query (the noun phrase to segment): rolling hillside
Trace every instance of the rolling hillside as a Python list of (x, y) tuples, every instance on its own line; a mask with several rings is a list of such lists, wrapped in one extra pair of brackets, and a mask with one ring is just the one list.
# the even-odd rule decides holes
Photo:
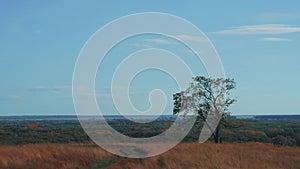
[(172, 169), (198, 168), (209, 169), (296, 169), (300, 169), (300, 148), (286, 147), (280, 147), (269, 144), (255, 143), (226, 143), (221, 145), (217, 145), (210, 143), (201, 144), (197, 143), (181, 143), (171, 150), (161, 155), (144, 159), (130, 159), (115, 156), (105, 151), (93, 144), (40, 144), (28, 145), (8, 146), (4, 145), (0, 146), (0, 169), (36, 169), (40, 168), (47, 169), (51, 169), (55, 168), (66, 169), (76, 168), (80, 169), (89, 168), (93, 169), (102, 168), (118, 169), (122, 168), (145, 169), (163, 168)]

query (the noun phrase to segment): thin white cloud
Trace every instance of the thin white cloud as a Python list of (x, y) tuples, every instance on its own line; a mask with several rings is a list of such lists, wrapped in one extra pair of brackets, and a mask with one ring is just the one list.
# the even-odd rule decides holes
[(292, 25), (276, 24), (265, 24), (263, 25), (256, 25), (244, 26), (234, 27), (231, 29), (218, 31), (216, 32), (212, 32), (215, 34), (220, 34), (227, 35), (225, 34), (238, 35), (247, 35), (266, 34), (283, 34), (300, 32), (300, 27), (290, 26)]
[[(171, 38), (180, 39), (178, 40), (187, 41), (198, 42), (202, 42), (206, 40), (208, 40), (207, 39), (201, 36), (197, 36), (189, 35), (181, 34), (183, 35), (172, 35)], [(175, 44), (180, 44), (177, 42), (172, 40), (156, 38), (146, 38), (148, 39), (144, 39), (143, 42), (151, 43), (156, 44), (162, 45)], [(131, 44), (132, 46), (141, 47), (151, 47), (151, 45), (147, 44), (140, 43), (138, 44)]]
[(35, 34), (41, 34), (42, 32), (42, 30), (41, 29), (37, 29), (33, 31)]
[(189, 49), (185, 51), (190, 54), (194, 54), (201, 55), (202, 52), (198, 51), (193, 51)]
[[(110, 98), (108, 99), (112, 98), (112, 96), (111, 87), (107, 86), (105, 87), (100, 89), (96, 91), (92, 90), (88, 90), (87, 88), (83, 87), (77, 87), (76, 91), (77, 90), (79, 90), (80, 95), (87, 96), (96, 96), (96, 98), (105, 99)], [(114, 88), (116, 92), (115, 95), (115, 97), (121, 97), (126, 96), (126, 95), (125, 91), (128, 90), (127, 87), (123, 86), (115, 86)], [(146, 91), (139, 90), (137, 89), (131, 88), (130, 92), (129, 90), (129, 95), (139, 95), (146, 94)]]
[[(80, 86), (74, 86), (73, 89), (76, 90), (76, 94), (84, 96), (93, 96), (95, 95), (96, 97), (101, 95), (102, 93), (97, 93), (95, 90), (91, 89), (86, 88), (88, 87)], [(102, 92), (104, 93), (102, 94), (106, 94), (106, 92)]]
[(263, 38), (259, 39), (262, 41), (275, 42), (287, 42), (292, 40), (290, 39), (284, 38), (280, 38), (272, 37), (270, 38)]
[(59, 92), (64, 89), (69, 89), (72, 87), (67, 85), (57, 86), (46, 86), (40, 85), (42, 86), (34, 86), (28, 89), (28, 91), (37, 92)]
[(130, 44), (128, 45), (133, 46), (139, 48), (151, 48), (152, 46), (147, 44), (141, 43), (133, 43), (135, 44)]
[[(112, 97), (112, 93), (108, 92), (110, 93), (106, 93), (101, 92), (97, 93), (84, 93), (87, 94), (85, 95), (94, 96), (95, 94), (96, 98), (101, 99), (111, 99)], [(132, 95), (136, 96), (139, 95), (143, 95), (147, 94), (146, 90), (145, 92), (141, 91), (131, 91), (130, 90), (129, 95), (133, 96)], [(123, 96), (127, 97), (126, 93), (124, 91), (120, 93), (116, 93), (115, 92), (114, 97), (125, 97)]]
[(22, 96), (14, 95), (10, 95), (6, 98), (14, 100), (20, 100), (24, 98)]
[(197, 36), (187, 35), (175, 35), (172, 37), (177, 38), (181, 40), (191, 41), (200, 42), (208, 40), (207, 39), (201, 36)]
[(21, 100), (24, 98), (22, 96), (16, 95), (9, 95), (5, 97), (1, 97), (0, 100), (1, 101), (16, 101)]
[(149, 39), (144, 39), (145, 42), (148, 42), (158, 44), (173, 44), (175, 43), (164, 39), (155, 38), (151, 39), (153, 38)]

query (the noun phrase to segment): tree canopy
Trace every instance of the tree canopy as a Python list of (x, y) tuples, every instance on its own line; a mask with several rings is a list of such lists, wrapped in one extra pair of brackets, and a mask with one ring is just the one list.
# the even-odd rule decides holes
[[(189, 87), (184, 91), (179, 92), (174, 94), (173, 97), (174, 103), (173, 114), (182, 114), (180, 115), (196, 114), (200, 119), (204, 121), (206, 125), (211, 132), (214, 138), (216, 143), (222, 142), (220, 135), (220, 124), (226, 124), (224, 119), (229, 116), (230, 112), (228, 110), (229, 106), (235, 102), (236, 100), (229, 97), (229, 91), (235, 88), (236, 86), (234, 79), (226, 78), (217, 78), (213, 79), (202, 76), (197, 76), (192, 79)], [(214, 117), (218, 123), (216, 128), (213, 132), (213, 128), (207, 123), (209, 117)]]

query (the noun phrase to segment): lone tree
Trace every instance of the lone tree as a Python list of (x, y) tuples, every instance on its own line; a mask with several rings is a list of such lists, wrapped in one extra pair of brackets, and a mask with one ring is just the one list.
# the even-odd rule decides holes
[[(173, 96), (174, 103), (173, 114), (177, 114), (186, 115), (192, 113), (198, 116), (204, 123), (210, 131), (214, 139), (215, 143), (222, 143), (221, 132), (221, 124), (227, 126), (226, 117), (229, 117), (228, 107), (236, 101), (236, 100), (229, 98), (229, 91), (235, 88), (236, 85), (233, 79), (215, 78), (217, 79), (208, 78), (201, 76), (196, 76), (190, 85), (187, 90), (176, 93)], [(215, 127), (210, 126), (208, 122), (208, 118), (212, 117), (216, 119)]]

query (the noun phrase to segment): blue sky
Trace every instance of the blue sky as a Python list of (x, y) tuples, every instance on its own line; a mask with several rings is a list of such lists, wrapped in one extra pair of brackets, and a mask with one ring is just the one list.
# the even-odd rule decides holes
[[(229, 2), (215, 1), (204, 2), (192, 1), (187, 2), (179, 1), (111, 1), (104, 2), (96, 1), (32, 1), (28, 1), (0, 1), (0, 75), (1, 79), (0, 94), (0, 115), (51, 115), (76, 114), (73, 107), (71, 90), (73, 69), (80, 50), (88, 38), (96, 31), (109, 22), (122, 16), (139, 12), (163, 12), (179, 16), (191, 22), (202, 30), (211, 40), (219, 54), (224, 66), (226, 75), (235, 79), (237, 83), (237, 89), (231, 95), (239, 101), (231, 107), (232, 114), (300, 114), (300, 88), (300, 68), (300, 2), (287, 3), (283, 0), (270, 3), (256, 0), (248, 1), (233, 1)], [(132, 102), (137, 108), (144, 110), (149, 106), (147, 92), (153, 88), (163, 88), (170, 99), (172, 93), (177, 91), (177, 87), (165, 85), (172, 84), (173, 80), (166, 75), (155, 71), (149, 71), (137, 77), (132, 83)], [(159, 46), (170, 50), (175, 49), (163, 43), (163, 39), (159, 37), (142, 37), (127, 41), (127, 47), (121, 47), (114, 52), (130, 52), (138, 49), (142, 46), (134, 46), (135, 42), (144, 45)], [(104, 76), (97, 76), (96, 85), (99, 105), (109, 114), (115, 112), (107, 96), (109, 90), (103, 80), (109, 77), (109, 73), (104, 72)], [(205, 75), (201, 63), (190, 66), (197, 69), (198, 73)], [(113, 63), (118, 61), (112, 53), (107, 58), (107, 63)], [(171, 113), (172, 100), (169, 100), (166, 111)], [(106, 63), (107, 71), (111, 65)]]

